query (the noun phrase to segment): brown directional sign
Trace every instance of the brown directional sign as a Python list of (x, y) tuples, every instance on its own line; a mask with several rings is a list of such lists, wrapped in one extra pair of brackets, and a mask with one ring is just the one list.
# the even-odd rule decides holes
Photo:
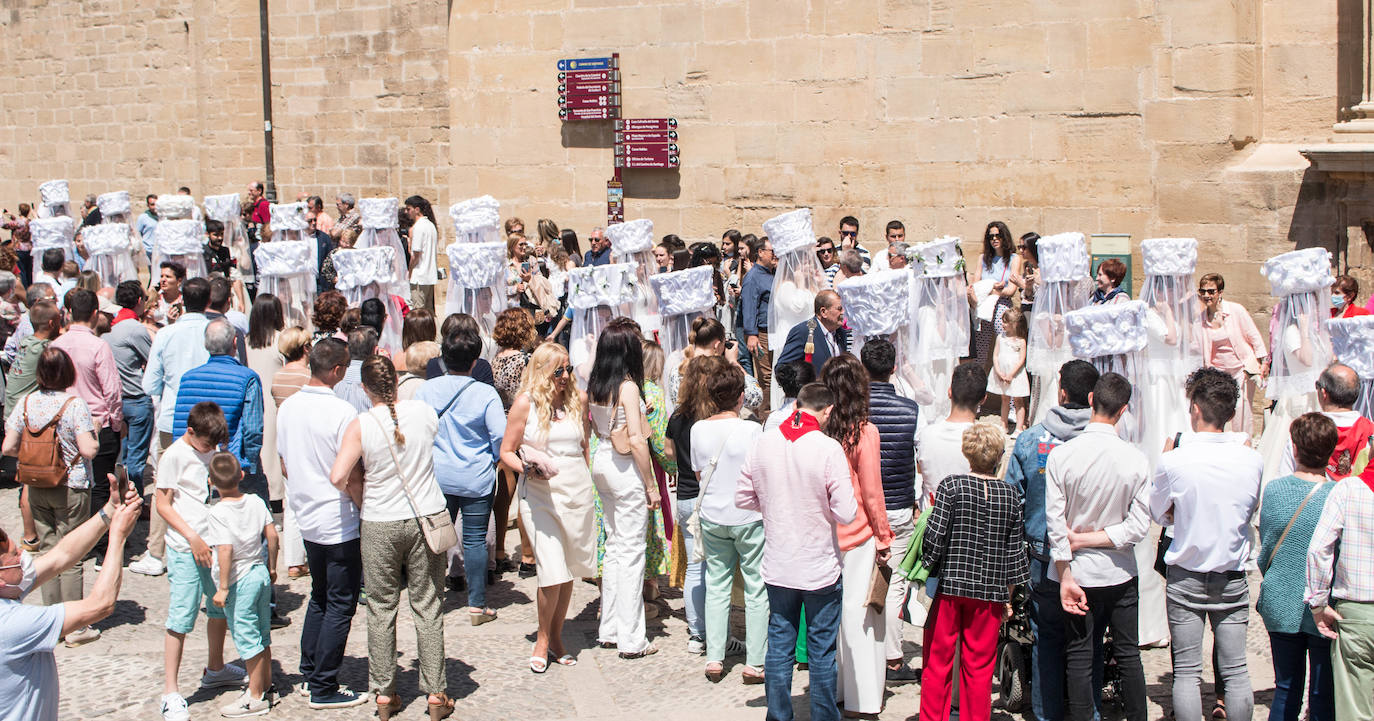
[(620, 83), (599, 81), (587, 83), (566, 83), (559, 86), (559, 96), (569, 96), (619, 95), (620, 91)]
[(626, 118), (615, 121), (614, 155), (617, 168), (659, 168), (674, 169), (680, 166), (677, 126), (676, 118)]
[(649, 156), (615, 156), (615, 168), (658, 168), (675, 169), (679, 167), (679, 156), (674, 155), (647, 157)]
[(620, 110), (619, 106), (600, 107), (573, 109), (563, 107), (559, 108), (559, 116), (561, 120), (588, 120), (613, 119), (619, 116)]
[(616, 145), (615, 155), (626, 155), (656, 157), (678, 155), (678, 146), (674, 143), (625, 143)]
[(604, 107), (619, 107), (621, 97), (617, 94), (608, 94), (606, 95), (559, 96), (559, 107), (567, 110)]
[(558, 72), (558, 82), (573, 84), (588, 82), (615, 82), (620, 80), (619, 71), (612, 69), (607, 70), (593, 70), (562, 72)]
[(641, 118), (639, 119), (623, 119), (616, 121), (615, 131), (661, 131), (676, 130), (678, 121), (674, 118)]
[(677, 131), (672, 130), (666, 131), (628, 131), (615, 133), (615, 143), (662, 143), (675, 142), (678, 138)]

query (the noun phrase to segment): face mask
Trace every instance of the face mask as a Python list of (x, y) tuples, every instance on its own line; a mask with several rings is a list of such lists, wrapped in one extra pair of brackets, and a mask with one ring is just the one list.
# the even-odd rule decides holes
[(0, 581), (0, 593), (7, 587), (18, 588), (18, 600), (22, 601), (32, 589), (36, 580), (36, 568), (31, 554), (21, 551), (19, 554), (18, 565), (21, 571), (21, 580), (16, 586), (9, 586)]
[(1338, 309), (1343, 308), (1346, 304), (1346, 298), (1342, 295), (1333, 294), (1331, 297), (1332, 304), (1334, 308)]

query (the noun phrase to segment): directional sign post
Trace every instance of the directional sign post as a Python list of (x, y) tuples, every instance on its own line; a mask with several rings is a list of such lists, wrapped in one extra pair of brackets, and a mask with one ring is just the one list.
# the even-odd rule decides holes
[(677, 169), (680, 165), (677, 125), (676, 118), (619, 119), (615, 123), (615, 163), (617, 168), (654, 168)]
[(620, 92), (619, 57), (617, 53), (607, 57), (560, 59), (557, 64), (559, 120), (568, 121), (613, 119), (620, 116), (621, 97)]

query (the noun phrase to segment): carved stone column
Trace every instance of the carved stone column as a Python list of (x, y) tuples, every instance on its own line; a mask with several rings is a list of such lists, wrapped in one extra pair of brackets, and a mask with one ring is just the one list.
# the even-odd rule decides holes
[[(1334, 131), (1339, 134), (1359, 134), (1369, 136), (1364, 138), (1345, 138), (1349, 140), (1369, 141), (1374, 138), (1374, 0), (1357, 0), (1361, 13), (1359, 31), (1360, 53), (1358, 57), (1359, 65), (1355, 74), (1359, 84), (1360, 93), (1358, 102), (1347, 108), (1342, 108), (1341, 119), (1334, 127)], [(1355, 57), (1352, 52), (1348, 57), (1354, 62)]]

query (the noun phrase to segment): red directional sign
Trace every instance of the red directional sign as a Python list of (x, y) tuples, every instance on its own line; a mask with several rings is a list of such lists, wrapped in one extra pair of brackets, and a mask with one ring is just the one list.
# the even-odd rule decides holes
[(640, 156), (616, 156), (615, 161), (615, 168), (666, 168), (671, 169), (679, 167), (679, 156), (675, 155), (650, 157)]
[(613, 119), (619, 116), (620, 110), (618, 106), (584, 108), (572, 109), (564, 107), (559, 108), (559, 116), (561, 120), (590, 120)]
[(621, 97), (617, 94), (605, 95), (567, 96), (559, 96), (559, 107), (570, 110), (603, 107), (619, 107)]
[(590, 82), (588, 83), (566, 83), (560, 85), (558, 91), (561, 96), (570, 96), (601, 95), (620, 94), (620, 84), (616, 82)]
[(666, 143), (676, 141), (678, 137), (677, 130), (667, 131), (636, 131), (616, 132), (615, 137), (615, 143), (637, 143), (641, 142), (654, 143)]
[(675, 130), (677, 126), (676, 118), (642, 118), (640, 119), (624, 119), (618, 120), (615, 126), (615, 131), (662, 131)]
[(558, 74), (558, 79), (560, 83), (600, 82), (608, 82), (619, 81), (619, 71), (613, 70), (595, 70), (560, 72)]
[(674, 143), (625, 143), (616, 145), (615, 152), (618, 155), (645, 156), (653, 156), (653, 157), (674, 155), (678, 154), (678, 146)]

